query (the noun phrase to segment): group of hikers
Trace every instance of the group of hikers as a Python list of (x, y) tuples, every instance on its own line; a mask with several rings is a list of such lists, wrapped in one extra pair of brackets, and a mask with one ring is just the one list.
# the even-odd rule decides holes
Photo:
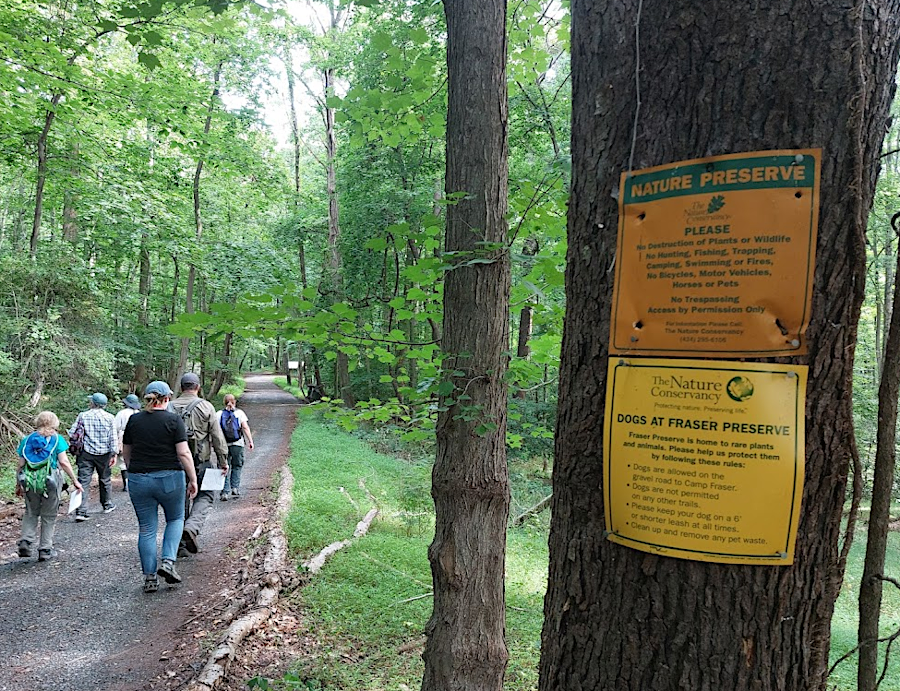
[[(123, 408), (114, 416), (106, 410), (109, 398), (100, 391), (89, 396), (90, 408), (79, 414), (65, 437), (59, 433), (60, 420), (52, 411), (42, 411), (34, 420), (35, 431), (23, 439), (18, 446), (17, 495), (24, 497), (25, 505), (18, 551), (20, 558), (34, 558), (36, 545), (39, 562), (54, 558), (53, 539), (65, 474), (82, 501), (75, 510), (75, 522), (89, 521), (89, 487), (96, 471), (99, 481), (99, 497), (104, 514), (116, 510), (112, 497), (111, 468), (119, 461), (124, 490), (128, 492), (139, 524), (138, 547), (144, 580), (143, 592), (157, 592), (160, 576), (168, 583), (178, 583), (182, 580), (175, 568), (176, 559), (198, 552), (200, 534), (218, 491), (220, 502), (239, 498), (245, 449), (255, 448), (247, 414), (237, 407), (234, 395), (223, 396), (224, 408), (217, 412), (210, 402), (201, 397), (199, 376), (189, 371), (180, 378), (180, 393), (177, 397), (165, 381), (153, 381), (146, 386), (142, 401), (133, 393), (122, 398)], [(216, 469), (225, 477), (222, 489), (203, 489), (205, 474)], [(161, 559), (157, 559), (159, 507), (165, 516)], [(222, 486), (221, 478), (211, 477), (208, 487)], [(70, 450), (75, 458), (76, 473), (67, 457)]]

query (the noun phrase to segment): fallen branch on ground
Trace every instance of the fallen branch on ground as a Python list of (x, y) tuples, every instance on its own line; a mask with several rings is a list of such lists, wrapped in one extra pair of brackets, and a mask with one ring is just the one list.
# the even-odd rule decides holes
[(512, 520), (512, 526), (521, 526), (530, 517), (536, 515), (548, 507), (553, 496), (552, 493), (536, 504), (522, 513)]
[(373, 507), (357, 525), (354, 531), (352, 538), (334, 542), (328, 545), (313, 557), (303, 563), (304, 567), (310, 575), (314, 575), (319, 572), (324, 565), (328, 558), (341, 549), (351, 544), (353, 540), (360, 538), (366, 534), (372, 522), (379, 512), (378, 507)]
[(259, 591), (253, 609), (232, 623), (228, 628), (222, 641), (208, 656), (206, 664), (198, 676), (187, 685), (187, 691), (211, 691), (224, 676), (228, 666), (236, 655), (238, 646), (244, 638), (255, 630), (270, 617), (279, 598), (282, 582), (280, 571), (284, 566), (287, 548), (282, 525), (290, 506), (293, 477), (286, 465), (282, 470), (281, 480), (273, 525), (268, 532), (269, 548), (264, 561), (265, 585)]

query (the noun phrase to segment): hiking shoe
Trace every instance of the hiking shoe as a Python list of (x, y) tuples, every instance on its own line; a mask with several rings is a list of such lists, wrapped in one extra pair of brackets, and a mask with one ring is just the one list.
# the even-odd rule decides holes
[(57, 556), (57, 552), (52, 549), (40, 549), (39, 552), (38, 561), (42, 561), (41, 562), (49, 560)]
[(108, 504), (104, 506), (103, 512), (106, 514), (110, 513), (116, 510), (117, 506), (113, 504)]
[(187, 551), (195, 555), (199, 550), (199, 545), (196, 534), (189, 530), (185, 530), (183, 533), (181, 542)]
[(158, 577), (154, 574), (145, 576), (143, 588), (143, 593), (153, 593), (158, 591), (159, 586)]
[(75, 520), (75, 521), (80, 522), (86, 521), (90, 518), (88, 514), (84, 513), (76, 513)]
[(158, 575), (163, 577), (166, 582), (170, 584), (177, 583), (181, 583), (182, 579), (175, 569), (175, 563), (171, 560), (163, 559), (157, 571)]
[(178, 559), (185, 558), (192, 556), (191, 554), (184, 545), (179, 545), (177, 553)]
[(23, 539), (18, 542), (18, 556), (22, 558), (28, 558), (32, 557), (34, 553), (31, 542)]
[(229, 496), (228, 492), (224, 491), (223, 490), (220, 494), (219, 500), (224, 502), (229, 500)]

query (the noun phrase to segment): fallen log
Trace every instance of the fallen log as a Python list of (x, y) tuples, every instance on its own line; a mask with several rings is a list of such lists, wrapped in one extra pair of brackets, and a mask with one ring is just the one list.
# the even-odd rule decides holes
[(513, 519), (512, 524), (514, 526), (521, 526), (530, 517), (536, 515), (548, 507), (552, 498), (552, 493), (536, 504)]
[(365, 535), (379, 511), (378, 507), (374, 507), (368, 511), (363, 519), (357, 523), (352, 538), (334, 542), (325, 547), (313, 557), (302, 563), (308, 574), (313, 575), (317, 574), (324, 565), (328, 558), (338, 551), (351, 544), (353, 540), (357, 539)]
[(290, 507), (293, 477), (286, 465), (282, 470), (279, 492), (273, 524), (268, 533), (269, 548), (266, 555), (264, 565), (265, 580), (266, 585), (259, 590), (253, 609), (232, 623), (228, 628), (223, 639), (207, 658), (207, 662), (197, 677), (186, 686), (187, 691), (212, 691), (225, 674), (229, 665), (236, 655), (237, 648), (244, 639), (264, 623), (271, 615), (279, 598), (282, 582), (279, 572), (284, 566), (286, 554), (286, 540), (282, 528), (283, 522)]

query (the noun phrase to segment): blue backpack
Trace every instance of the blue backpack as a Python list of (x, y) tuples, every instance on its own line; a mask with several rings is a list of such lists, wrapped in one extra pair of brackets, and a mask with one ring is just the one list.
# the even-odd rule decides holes
[(222, 412), (220, 422), (226, 442), (230, 444), (239, 441), (241, 438), (240, 422), (234, 412), (225, 408)]
[(58, 444), (58, 436), (44, 437), (35, 432), (26, 438), (22, 453), (24, 462), (20, 477), (25, 490), (46, 496), (48, 492), (56, 492), (56, 485), (51, 474), (56, 466), (56, 451)]

